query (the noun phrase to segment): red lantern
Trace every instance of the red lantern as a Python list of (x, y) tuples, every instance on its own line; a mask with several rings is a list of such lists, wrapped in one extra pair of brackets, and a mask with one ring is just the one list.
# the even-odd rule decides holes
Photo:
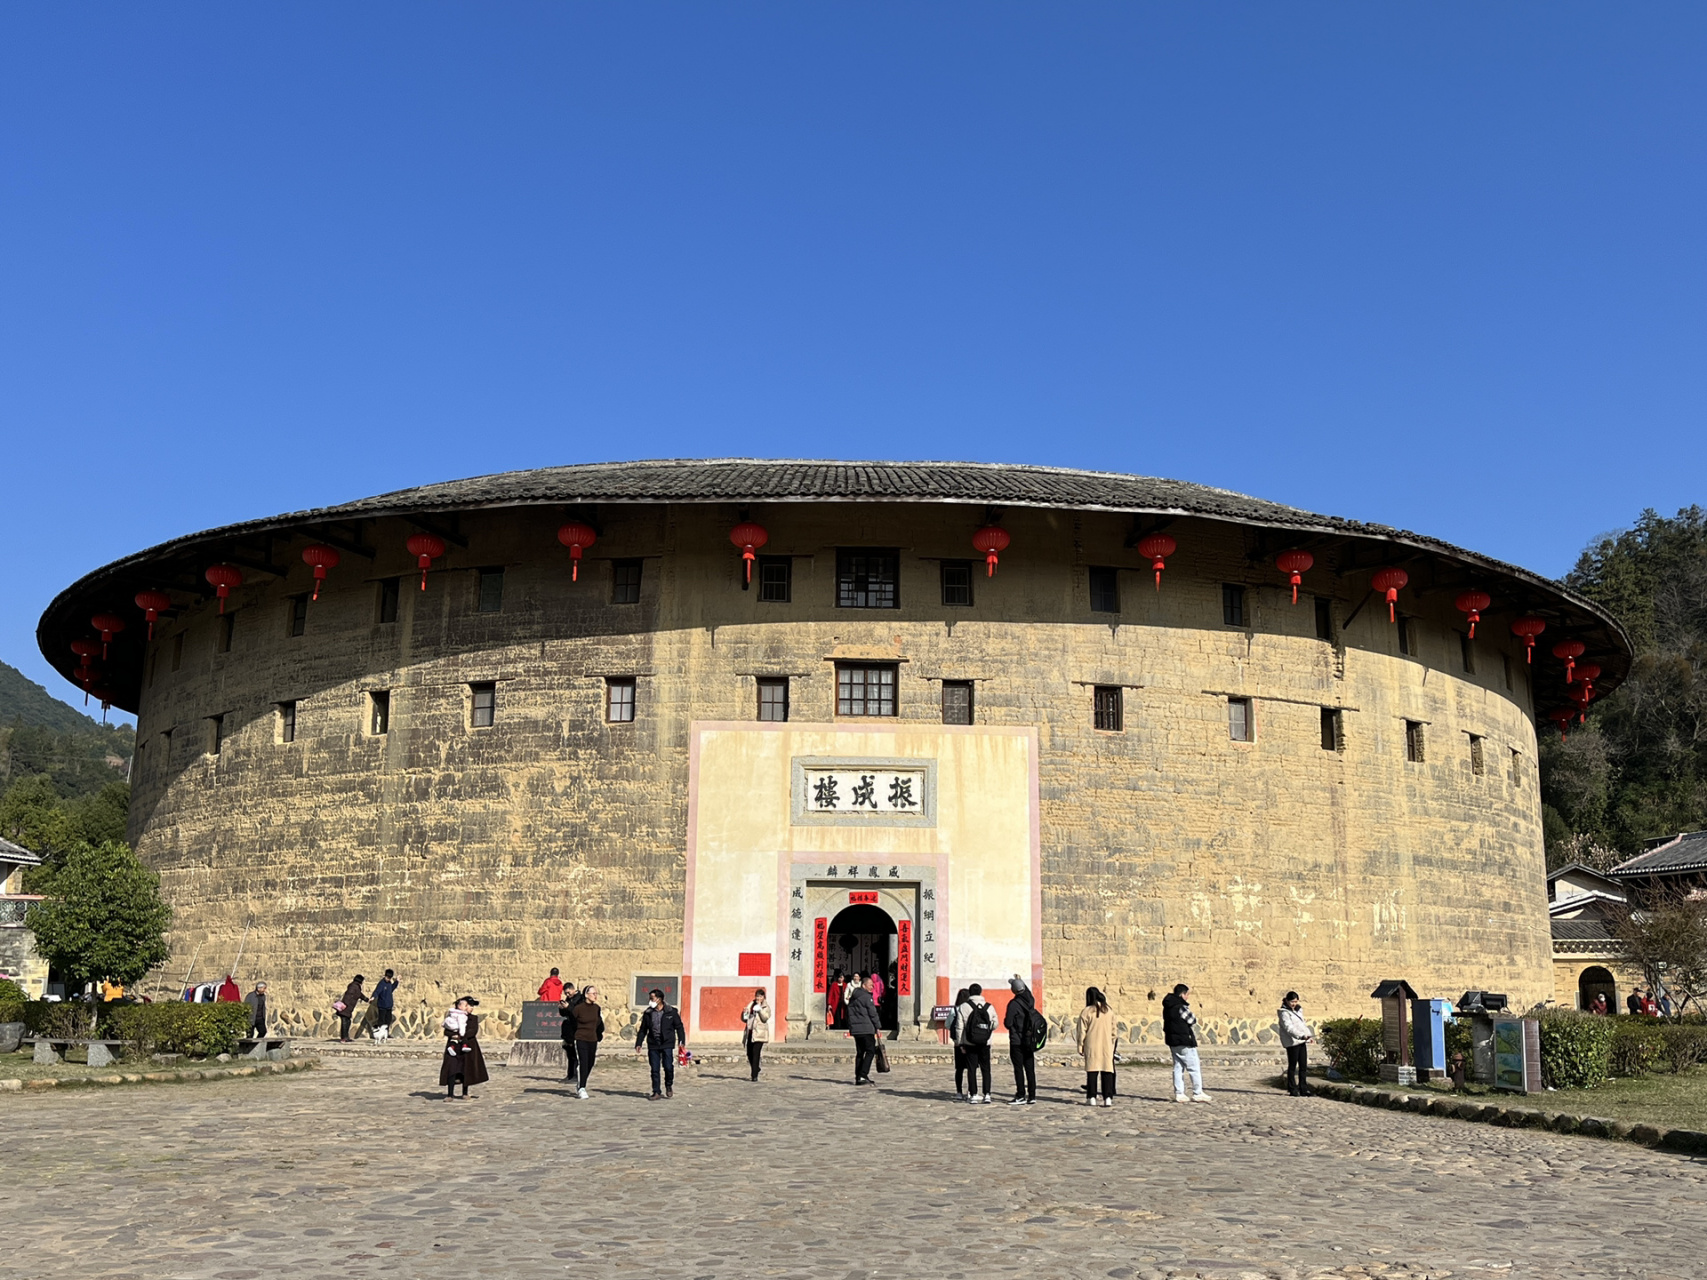
[(1575, 670), (1576, 677), (1579, 683), (1593, 695), (1593, 684), (1602, 673), (1601, 665), (1591, 662), (1577, 664)]
[(1586, 647), (1583, 642), (1575, 640), (1561, 640), (1552, 649), (1553, 656), (1564, 661), (1566, 665), (1565, 679), (1567, 684), (1573, 683), (1575, 659), (1585, 653)]
[(341, 558), (339, 552), (332, 547), (321, 544), (312, 544), (302, 550), (301, 558), (307, 564), (313, 567), (315, 583), (312, 599), (317, 601), (320, 587), (327, 575), (329, 569), (337, 567)]
[(421, 571), (421, 590), (426, 591), (427, 576), (432, 560), (445, 554), (445, 543), (439, 536), (426, 533), (417, 533), (409, 537), (406, 541), (407, 550), (417, 558), (417, 564)]
[(215, 586), (219, 602), (219, 612), (223, 614), (226, 600), (231, 589), (242, 584), (243, 578), (241, 570), (229, 564), (217, 564), (206, 569), (204, 576), (209, 583)]
[(1535, 638), (1545, 630), (1546, 624), (1543, 619), (1533, 616), (1522, 616), (1510, 623), (1512, 633), (1523, 638), (1526, 643), (1526, 662), (1532, 663)]
[(998, 561), (998, 553), (1005, 550), (1010, 544), (1011, 538), (1008, 532), (994, 525), (981, 528), (975, 533), (972, 542), (975, 549), (986, 555), (987, 565), (987, 577), (993, 577)]
[(1559, 729), (1561, 742), (1565, 742), (1567, 727), (1572, 719), (1576, 717), (1577, 713), (1566, 707), (1559, 707), (1548, 713), (1548, 718), (1552, 720)]
[(171, 607), (171, 599), (165, 592), (157, 590), (146, 590), (135, 595), (135, 603), (138, 608), (144, 610), (148, 627), (148, 640), (152, 639), (153, 626), (160, 613)]
[(752, 568), (756, 551), (768, 542), (768, 533), (761, 525), (748, 521), (744, 521), (732, 529), (729, 536), (732, 543), (741, 549), (745, 563), (746, 580), (750, 585)]
[(1165, 558), (1175, 553), (1177, 546), (1176, 540), (1166, 534), (1152, 534), (1139, 541), (1137, 548), (1140, 555), (1152, 561), (1152, 567), (1155, 573), (1155, 583), (1158, 592), (1162, 573), (1165, 567)]
[(578, 581), (578, 567), (584, 550), (593, 546), (597, 539), (596, 531), (587, 524), (575, 520), (562, 525), (557, 532), (558, 541), (570, 549), (572, 564), (572, 582)]
[(91, 619), (91, 626), (101, 633), (102, 641), (101, 653), (104, 660), (107, 656), (107, 650), (114, 634), (125, 630), (125, 620), (121, 617), (112, 614), (102, 613), (94, 615)]
[(1459, 593), (1454, 600), (1455, 607), (1468, 615), (1469, 629), (1469, 638), (1474, 639), (1476, 626), (1480, 619), (1480, 613), (1491, 606), (1491, 596), (1483, 590), (1471, 589)]
[(1583, 683), (1578, 683), (1569, 695), (1579, 706), (1578, 719), (1580, 723), (1586, 720), (1586, 708), (1594, 696), (1593, 690)]
[(73, 653), (79, 656), (81, 669), (86, 673), (91, 669), (95, 655), (103, 651), (100, 643), (90, 639), (78, 639), (70, 643), (70, 648)]
[(1389, 606), (1390, 622), (1396, 622), (1396, 603), (1399, 590), (1408, 584), (1408, 573), (1401, 569), (1389, 567), (1376, 571), (1371, 580), (1372, 589), (1383, 593)]
[(1292, 591), (1292, 603), (1296, 605), (1298, 598), (1298, 591), (1301, 584), (1301, 575), (1313, 566), (1313, 554), (1298, 550), (1289, 550), (1281, 553), (1276, 559), (1277, 568), (1281, 571), (1289, 574)]

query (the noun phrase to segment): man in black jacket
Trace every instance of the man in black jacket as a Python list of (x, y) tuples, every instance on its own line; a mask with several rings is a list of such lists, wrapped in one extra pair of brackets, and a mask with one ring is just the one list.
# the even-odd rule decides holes
[(1189, 1074), (1193, 1091), (1188, 1101), (1207, 1103), (1211, 1100), (1203, 1090), (1195, 1029), (1196, 1019), (1187, 999), (1189, 986), (1180, 982), (1162, 1002), (1164, 1038), (1172, 1053), (1175, 1103), (1188, 1102), (1184, 1083)]
[(566, 1059), (566, 1080), (572, 1082), (578, 1079), (577, 1052), (574, 1045), (575, 1025), (573, 1014), (575, 1006), (582, 1002), (583, 997), (571, 981), (565, 981), (562, 1001), (559, 1007), (561, 1022), (561, 1033)]
[(1008, 1032), (1010, 1053), (1016, 1084), (1016, 1093), (1010, 1105), (1034, 1105), (1036, 1097), (1036, 1070), (1035, 1059), (1037, 1039), (1034, 1027), (1035, 1002), (1027, 984), (1016, 975), (1010, 982), (1011, 997), (1004, 1018), (1004, 1028)]
[(870, 1078), (869, 1072), (876, 1053), (876, 1039), (881, 1033), (880, 1017), (870, 991), (864, 984), (864, 974), (855, 974), (847, 987), (845, 1021), (848, 1031), (853, 1035), (856, 1046), (856, 1085), (874, 1083)]
[[(666, 1004), (663, 990), (655, 988), (649, 992), (649, 1006), (641, 1015), (635, 1049), (637, 1056), (645, 1046), (649, 1056), (652, 1090), (649, 1100), (673, 1097), (673, 1082), (676, 1045), (686, 1043), (685, 1026), (677, 1008)], [(661, 1068), (663, 1091), (659, 1092)]]

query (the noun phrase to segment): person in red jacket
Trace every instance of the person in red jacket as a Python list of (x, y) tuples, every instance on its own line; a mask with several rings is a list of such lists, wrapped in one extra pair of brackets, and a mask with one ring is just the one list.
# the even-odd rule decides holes
[(562, 1003), (564, 986), (558, 967), (552, 967), (548, 976), (538, 990), (538, 996), (541, 1001), (555, 1003)]

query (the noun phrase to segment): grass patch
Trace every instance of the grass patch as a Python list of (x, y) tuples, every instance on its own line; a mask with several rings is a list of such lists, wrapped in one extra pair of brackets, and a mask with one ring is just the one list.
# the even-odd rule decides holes
[(177, 1068), (216, 1066), (220, 1063), (182, 1060), (171, 1067), (164, 1067), (149, 1060), (138, 1062), (122, 1060), (104, 1067), (89, 1068), (83, 1060), (86, 1056), (86, 1050), (76, 1049), (69, 1053), (64, 1064), (40, 1065), (34, 1064), (32, 1052), (26, 1050), (0, 1056), (0, 1079), (18, 1079), (27, 1080), (49, 1078), (61, 1079), (166, 1070)]
[[(1707, 1068), (1679, 1074), (1661, 1074), (1615, 1079), (1594, 1088), (1552, 1090), (1525, 1095), (1498, 1091), (1484, 1085), (1468, 1085), (1455, 1096), (1484, 1098), (1493, 1103), (1648, 1124), (1664, 1129), (1676, 1128), (1707, 1132)], [(1450, 1086), (1420, 1085), (1401, 1087), (1389, 1084), (1365, 1083), (1365, 1087), (1415, 1095), (1427, 1093), (1454, 1094)]]

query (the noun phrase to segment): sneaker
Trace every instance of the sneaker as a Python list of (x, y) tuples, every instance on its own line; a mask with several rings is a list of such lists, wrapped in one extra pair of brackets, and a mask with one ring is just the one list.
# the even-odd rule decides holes
[(957, 1092), (954, 1100), (958, 1103), (964, 1103), (968, 1101), (967, 1096), (963, 1093)]
[(1174, 1097), (1174, 1103), (1185, 1103), (1189, 1101), (1188, 1097), (1183, 1094), (1176, 1094)]
[(1211, 1098), (1206, 1093), (1199, 1091), (1191, 1096), (1191, 1102), (1207, 1103), (1211, 1102)]
[(982, 1095), (980, 1100), (982, 1104), (988, 1105), (992, 1105), (992, 1098), (988, 1093)]
[(1036, 1104), (1036, 1100), (1034, 1097), (1030, 1097), (1025, 1100), (1025, 1105), (1032, 1106)]
[(577, 1093), (577, 1097), (584, 1100), (589, 1097), (588, 1091), (584, 1088), (578, 1088)]
[(1114, 1105), (1112, 1098), (1105, 1098), (1102, 1104), (1105, 1107), (1110, 1108)]
[(1022, 1106), (1027, 1105), (1027, 1100), (1023, 1097), (1016, 1097), (1007, 1105), (1014, 1106)]

